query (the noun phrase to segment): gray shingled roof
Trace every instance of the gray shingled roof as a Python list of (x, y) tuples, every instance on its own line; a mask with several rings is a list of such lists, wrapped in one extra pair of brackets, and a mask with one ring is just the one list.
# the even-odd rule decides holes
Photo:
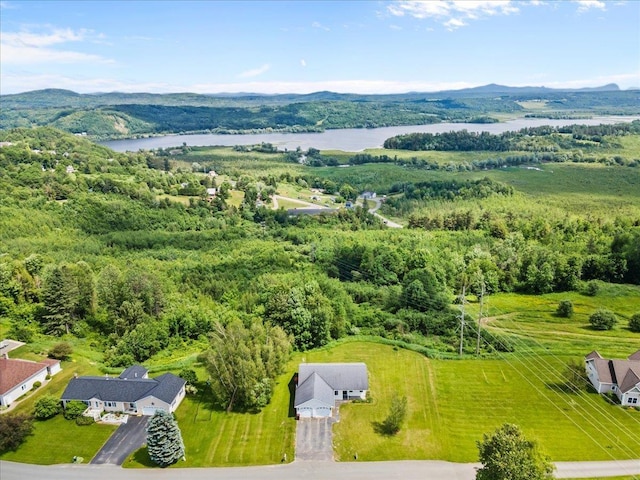
[(313, 399), (319, 400), (329, 406), (334, 406), (334, 389), (323, 380), (318, 374), (314, 372), (302, 383), (298, 385), (295, 394), (294, 406), (297, 407)]
[(168, 373), (154, 379), (135, 378), (131, 379), (89, 376), (74, 378), (70, 381), (61, 397), (64, 400), (88, 400), (95, 398), (105, 401), (124, 402), (135, 402), (151, 395), (168, 403), (172, 402), (185, 384), (184, 380), (172, 374)]
[(605, 383), (616, 384), (622, 393), (625, 393), (637, 385), (640, 381), (640, 351), (631, 355), (628, 360), (612, 360), (603, 358), (595, 351), (586, 356), (587, 361), (592, 361), (596, 369), (600, 382)]
[(305, 380), (315, 372), (322, 377), (325, 382), (335, 390), (368, 390), (368, 378), (366, 365), (363, 363), (304, 363), (299, 365), (298, 380), (298, 385), (302, 384)]
[(625, 393), (633, 388), (637, 384), (640, 382), (640, 361), (618, 360), (610, 360), (615, 374), (615, 379), (621, 392)]
[(119, 377), (121, 379), (128, 379), (143, 378), (147, 375), (148, 371), (147, 369), (140, 365), (134, 365), (129, 367), (122, 372)]

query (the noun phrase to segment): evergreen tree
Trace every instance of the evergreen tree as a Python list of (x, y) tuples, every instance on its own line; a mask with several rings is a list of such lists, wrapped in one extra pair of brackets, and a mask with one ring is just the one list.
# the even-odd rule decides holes
[(176, 421), (171, 414), (158, 409), (149, 422), (147, 429), (147, 446), (149, 455), (151, 460), (163, 468), (175, 463), (180, 459), (185, 457), (185, 451), (180, 429)]
[(76, 319), (76, 313), (79, 300), (79, 293), (77, 284), (67, 266), (54, 266), (45, 277), (42, 293), (42, 297), (44, 301), (45, 312), (41, 319), (46, 333), (53, 334), (68, 334)]

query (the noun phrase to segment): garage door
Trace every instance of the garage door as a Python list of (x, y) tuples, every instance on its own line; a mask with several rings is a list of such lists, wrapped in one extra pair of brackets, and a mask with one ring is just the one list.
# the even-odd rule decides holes
[(297, 409), (297, 410), (299, 417), (304, 418), (309, 418), (312, 416), (313, 410), (311, 407), (301, 407)]
[(318, 407), (314, 409), (313, 417), (327, 417), (331, 416), (331, 409), (327, 407)]
[(150, 407), (143, 407), (142, 412), (143, 415), (148, 416), (146, 415), (150, 416), (154, 415), (157, 410), (164, 411), (166, 411), (162, 408), (157, 407), (153, 406), (148, 406)]

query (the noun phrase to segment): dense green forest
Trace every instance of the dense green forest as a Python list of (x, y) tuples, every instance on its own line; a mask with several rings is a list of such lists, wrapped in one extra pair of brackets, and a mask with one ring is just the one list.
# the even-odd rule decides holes
[(489, 123), (516, 116), (533, 116), (547, 118), (582, 118), (597, 114), (639, 114), (640, 97), (637, 90), (621, 91), (614, 85), (598, 89), (578, 90), (526, 89), (492, 86), (456, 91), (386, 95), (361, 95), (321, 92), (305, 95), (265, 95), (131, 94), (117, 93), (85, 94), (53, 89), (1, 96), (0, 129), (37, 126), (52, 126), (71, 133), (86, 134), (96, 139), (122, 138), (171, 133), (239, 133), (273, 131), (297, 132), (341, 128), (368, 128), (399, 125), (418, 125), (443, 122), (462, 122)]
[[(28, 342), (46, 335), (84, 339), (107, 367), (119, 367), (178, 352), (204, 353), (205, 363), (210, 335), (263, 339), (274, 334), (279, 359), (289, 347), (304, 351), (346, 336), (367, 335), (405, 345), (429, 355), (449, 357), (460, 349), (458, 303), (463, 286), (469, 298), (505, 292), (538, 294), (569, 291), (596, 292), (601, 282), (640, 284), (640, 171), (630, 160), (638, 157), (638, 135), (636, 123), (625, 126), (527, 132), (527, 140), (544, 142), (548, 136), (569, 135), (568, 143), (561, 143), (558, 152), (569, 155), (576, 142), (595, 142), (625, 161), (589, 164), (553, 163), (553, 180), (531, 180), (550, 164), (537, 162), (534, 170), (518, 167), (489, 170), (425, 169), (401, 163), (403, 152), (391, 152), (395, 161), (380, 165), (366, 162), (368, 153), (336, 155), (338, 164), (358, 157), (349, 169), (300, 164), (287, 153), (263, 147), (248, 151), (229, 149), (183, 149), (171, 156), (164, 151), (122, 154), (50, 127), (0, 131), (0, 316), (9, 337)], [(271, 209), (271, 195), (311, 195), (311, 187), (333, 196), (338, 205), (362, 192), (374, 176), (385, 194), (381, 212), (407, 224), (406, 229), (391, 229), (364, 208), (341, 208), (333, 215), (289, 217), (285, 209)], [(483, 328), (482, 355), (516, 348), (506, 335)], [(269, 386), (259, 377), (251, 393), (237, 400), (247, 406), (264, 405)], [(463, 338), (463, 352), (474, 353), (475, 339)], [(427, 160), (441, 166), (458, 160), (452, 158)], [(495, 141), (520, 141), (521, 132)], [(207, 196), (207, 188), (218, 188), (216, 197)], [(322, 152), (310, 151), (308, 157), (323, 157)], [(204, 173), (215, 167), (218, 177)]]

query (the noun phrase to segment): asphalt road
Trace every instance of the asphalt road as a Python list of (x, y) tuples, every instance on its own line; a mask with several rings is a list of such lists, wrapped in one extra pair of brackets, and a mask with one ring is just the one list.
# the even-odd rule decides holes
[[(53, 480), (179, 480), (185, 478), (192, 480), (209, 480), (213, 477), (217, 480), (301, 480), (322, 480), (344, 476), (352, 480), (380, 480), (387, 479), (410, 480), (474, 480), (477, 464), (458, 464), (440, 461), (350, 462), (330, 462), (296, 461), (290, 464), (253, 467), (215, 468), (123, 469), (114, 465), (67, 465), (47, 466), (31, 465), (0, 461), (0, 479), (6, 480), (42, 479)], [(603, 477), (607, 476), (640, 475), (640, 460), (604, 462), (557, 462), (556, 478)]]
[[(97, 465), (105, 464), (122, 465), (128, 456), (143, 445), (146, 440), (146, 427), (150, 417), (146, 416), (129, 416), (127, 423), (120, 425), (111, 436), (90, 463)], [(5, 479), (0, 474), (0, 478)]]

